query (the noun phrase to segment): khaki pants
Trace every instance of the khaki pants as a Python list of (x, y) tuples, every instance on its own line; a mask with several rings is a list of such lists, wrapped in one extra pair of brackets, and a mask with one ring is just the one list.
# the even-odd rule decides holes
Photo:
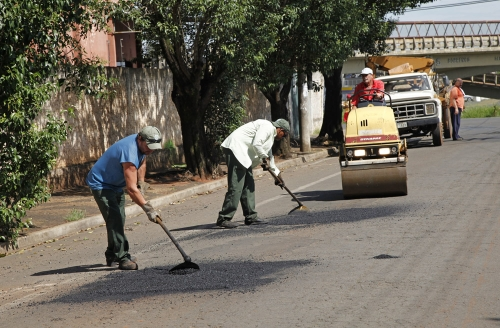
[(257, 213), (255, 210), (255, 185), (252, 170), (252, 168), (245, 168), (236, 158), (230, 149), (223, 148), (223, 150), (228, 168), (228, 173), (227, 177), (228, 181), (228, 190), (226, 193), (222, 209), (219, 213), (217, 221), (219, 223), (223, 221), (232, 219), (237, 209), (239, 201), (241, 202), (243, 213), (245, 219), (253, 219), (257, 217)]

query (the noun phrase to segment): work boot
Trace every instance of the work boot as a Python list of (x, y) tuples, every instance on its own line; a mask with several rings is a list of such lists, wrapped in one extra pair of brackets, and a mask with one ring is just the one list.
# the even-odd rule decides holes
[(245, 225), (256, 225), (267, 224), (268, 222), (257, 217), (256, 218), (250, 219), (245, 219)]
[[(114, 254), (111, 254), (105, 253), (106, 261), (106, 265), (110, 267), (114, 261), (116, 263), (120, 262), (120, 258), (119, 260)], [(137, 262), (137, 258), (134, 256), (129, 255), (131, 254), (127, 254), (125, 257), (134, 262)]]
[(126, 257), (120, 261), (119, 264), (119, 269), (122, 270), (138, 270), (138, 266), (137, 264)]
[(223, 228), (232, 229), (230, 228), (235, 228), (239, 226), (239, 224), (232, 222), (228, 220), (225, 220), (221, 221), (217, 221), (216, 225), (219, 227)]

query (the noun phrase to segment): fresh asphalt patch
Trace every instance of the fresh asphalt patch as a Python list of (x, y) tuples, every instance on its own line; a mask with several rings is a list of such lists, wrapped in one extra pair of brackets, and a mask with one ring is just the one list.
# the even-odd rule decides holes
[(86, 302), (119, 301), (125, 302), (151, 296), (190, 293), (214, 292), (214, 296), (231, 292), (237, 292), (242, 293), (253, 292), (260, 287), (286, 279), (295, 267), (307, 266), (311, 264), (311, 260), (296, 260), (292, 261), (268, 261), (264, 262), (244, 261), (213, 261), (200, 263), (200, 271), (187, 275), (172, 275), (168, 273), (170, 267), (159, 266), (155, 267), (150, 267), (136, 271), (118, 271), (114, 274), (110, 274), (94, 282), (77, 287), (68, 293), (48, 301), (58, 303), (79, 303)]

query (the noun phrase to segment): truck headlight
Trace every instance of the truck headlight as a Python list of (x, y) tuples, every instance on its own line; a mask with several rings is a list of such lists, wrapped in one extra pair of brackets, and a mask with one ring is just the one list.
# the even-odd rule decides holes
[(435, 113), (435, 108), (434, 104), (430, 103), (425, 105), (425, 114), (427, 115), (431, 115)]
[(383, 156), (384, 155), (389, 155), (391, 151), (390, 148), (379, 148), (378, 153)]
[(362, 157), (366, 156), (366, 151), (363, 149), (358, 149), (354, 150), (354, 156), (357, 157)]

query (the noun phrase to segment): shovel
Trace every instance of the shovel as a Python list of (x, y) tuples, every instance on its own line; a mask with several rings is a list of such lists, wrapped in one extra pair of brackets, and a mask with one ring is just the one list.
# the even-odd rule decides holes
[(164, 224), (159, 216), (157, 216), (156, 221), (163, 229), (174, 244), (181, 254), (185, 262), (178, 265), (169, 270), (170, 273), (180, 275), (186, 274), (193, 273), (200, 269), (196, 263), (192, 262), (190, 257), (186, 254), (177, 241), (170, 232)]
[(298, 204), (299, 206), (291, 211), (292, 212), (295, 210), (303, 211), (307, 211), (309, 209), (301, 203), (294, 194), (290, 191), (279, 177), (270, 169), (268, 171), (270, 172), (274, 179), (282, 183), (280, 186), (283, 190), (283, 187), (293, 198)]

